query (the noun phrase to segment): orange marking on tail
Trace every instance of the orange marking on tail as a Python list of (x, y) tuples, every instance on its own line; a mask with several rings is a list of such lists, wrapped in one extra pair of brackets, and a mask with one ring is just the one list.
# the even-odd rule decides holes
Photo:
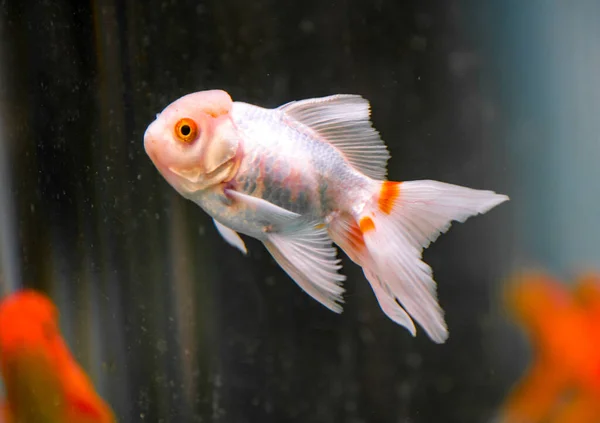
[(378, 203), (380, 210), (385, 213), (389, 215), (392, 211), (396, 200), (399, 196), (400, 192), (400, 182), (384, 181), (381, 188)]
[(375, 225), (373, 221), (370, 217), (364, 217), (360, 219), (359, 226), (362, 233), (363, 234), (364, 234), (372, 230), (375, 230)]
[(346, 236), (347, 240), (351, 246), (356, 252), (360, 252), (365, 246), (363, 235), (357, 223), (352, 218), (352, 222), (347, 231)]

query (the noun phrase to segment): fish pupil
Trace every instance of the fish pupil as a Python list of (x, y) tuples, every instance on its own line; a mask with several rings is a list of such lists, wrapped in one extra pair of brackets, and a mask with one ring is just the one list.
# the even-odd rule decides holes
[(181, 133), (183, 136), (187, 136), (191, 133), (191, 129), (189, 125), (183, 125), (181, 128)]

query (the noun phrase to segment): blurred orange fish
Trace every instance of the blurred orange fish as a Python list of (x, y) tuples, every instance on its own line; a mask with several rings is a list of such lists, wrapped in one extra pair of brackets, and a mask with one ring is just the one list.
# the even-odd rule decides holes
[(0, 304), (0, 369), (3, 377), (6, 399), (0, 420), (9, 423), (109, 423), (116, 422), (112, 410), (98, 395), (88, 377), (74, 359), (60, 333), (57, 310), (50, 300), (42, 294), (29, 290), (23, 290), (4, 298)]
[(577, 423), (600, 422), (600, 276), (589, 275), (579, 278), (578, 283), (571, 289), (548, 276), (540, 273), (531, 273), (517, 278), (507, 291), (507, 307), (529, 336), (532, 343), (533, 361), (528, 371), (511, 393), (503, 409), (502, 421), (509, 423), (534, 423), (538, 422)]

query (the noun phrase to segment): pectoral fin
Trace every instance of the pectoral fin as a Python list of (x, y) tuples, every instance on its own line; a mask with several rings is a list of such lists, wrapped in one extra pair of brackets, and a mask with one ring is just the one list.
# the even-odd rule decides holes
[(233, 190), (226, 189), (225, 194), (234, 200), (245, 204), (249, 209), (254, 211), (258, 220), (264, 227), (265, 234), (270, 233), (287, 231), (287, 232), (296, 230), (312, 223), (298, 214), (284, 209), (265, 200), (238, 192)]
[(291, 212), (264, 200), (233, 191), (227, 189), (226, 194), (235, 200), (242, 202), (255, 211), (259, 219), (264, 221), (265, 231), (262, 240), (268, 250), (276, 261), (297, 284), (307, 293), (329, 309), (337, 313), (341, 313), (343, 300), (341, 295), (344, 291), (341, 282), (345, 280), (345, 276), (337, 272), (341, 267), (340, 260), (336, 258), (336, 250), (333, 246), (325, 228), (320, 222), (308, 220), (296, 213)]

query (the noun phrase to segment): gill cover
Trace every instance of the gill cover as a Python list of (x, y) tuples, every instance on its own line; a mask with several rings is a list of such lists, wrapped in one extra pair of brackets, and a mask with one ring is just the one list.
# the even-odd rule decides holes
[(223, 166), (236, 156), (239, 145), (239, 139), (229, 114), (232, 106), (232, 100), (228, 93), (222, 90), (210, 90), (198, 94), (199, 98), (203, 105), (203, 111), (211, 117), (211, 129), (203, 154), (203, 162), (204, 168), (207, 178), (214, 179), (230, 166)]
[(227, 179), (230, 173), (236, 169), (237, 163), (234, 159), (240, 146), (240, 141), (235, 127), (228, 114), (216, 119), (213, 127), (214, 131), (213, 135), (206, 146), (203, 157), (204, 167), (207, 179), (215, 180), (220, 178)]

